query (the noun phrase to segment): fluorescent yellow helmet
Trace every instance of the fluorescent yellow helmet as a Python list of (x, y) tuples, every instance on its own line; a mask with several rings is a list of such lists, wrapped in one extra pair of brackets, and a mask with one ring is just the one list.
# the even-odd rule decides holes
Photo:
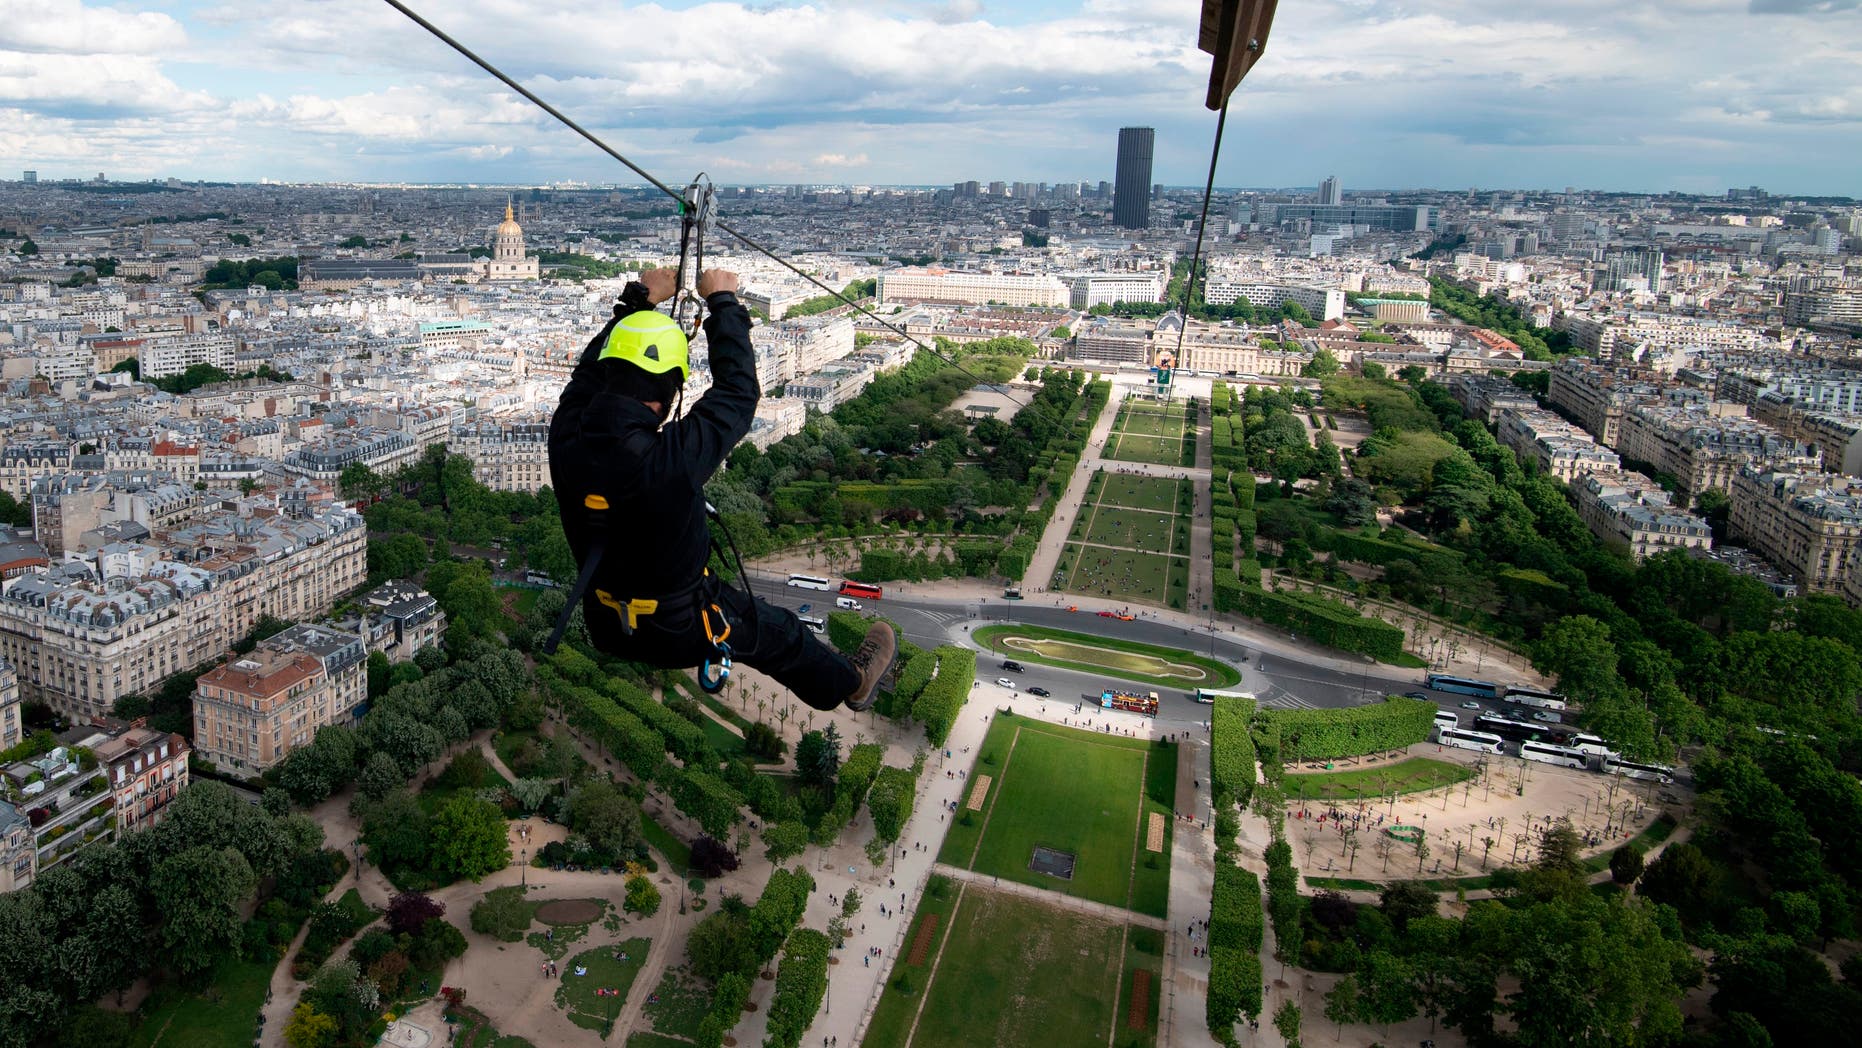
[(598, 359), (615, 359), (627, 361), (647, 372), (658, 375), (678, 369), (682, 381), (689, 376), (689, 347), (686, 335), (672, 319), (657, 311), (640, 311), (627, 316), (614, 325)]

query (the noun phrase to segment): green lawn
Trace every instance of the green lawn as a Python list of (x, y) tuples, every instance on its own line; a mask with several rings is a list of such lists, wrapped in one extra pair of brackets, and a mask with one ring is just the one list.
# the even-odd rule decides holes
[[(648, 1002), (643, 1007), (643, 1014), (652, 1028), (652, 1033), (636, 1033), (628, 1041), (629, 1048), (657, 1048), (690, 1043), (674, 1037), (695, 1031), (710, 1009), (710, 991), (701, 980), (683, 967), (667, 969)], [(634, 1038), (649, 1038), (636, 1046)]]
[[(911, 1048), (973, 1048), (979, 1044), (1005, 1048), (1048, 1048), (1106, 1043), (1118, 997), (1118, 974), (1122, 967), (1122, 929), (1077, 912), (1046, 907), (1035, 901), (973, 889), (965, 890), (910, 1044)], [(869, 1034), (868, 1045), (901, 1044), (876, 1041)]]
[(1058, 575), (1065, 574), (1064, 590), (1119, 603), (1133, 601), (1157, 604), (1165, 604), (1168, 594), (1168, 581), (1173, 560), (1181, 561), (1187, 578), (1187, 559), (1161, 554), (1135, 552), (1130, 550), (1068, 544), (1055, 568)]
[[(929, 983), (934, 960), (951, 927), (951, 920), (961, 893), (949, 879), (933, 875), (919, 901), (913, 922), (892, 965), (890, 975), (868, 1027), (863, 1044), (868, 1048), (903, 1048)], [(921, 927), (934, 918), (937, 922), (922, 964), (910, 965), (911, 950)]]
[(1090, 515), (1084, 541), (1099, 545), (1127, 547), (1136, 550), (1163, 551), (1169, 547), (1175, 518), (1168, 513), (1159, 513), (1107, 507), (1103, 505), (1094, 509)]
[(1179, 489), (1187, 487), (1189, 482), (1155, 477), (1102, 472), (1096, 503), (1102, 507), (1111, 506), (1165, 513), (1176, 513), (1180, 498)]
[(202, 995), (169, 986), (157, 990), (143, 1006), (143, 1020), (130, 1037), (132, 1048), (247, 1048), (257, 1037), (256, 1017), (260, 1011), (277, 962), (270, 960), (258, 962), (223, 962)]
[[(1240, 672), (1232, 666), (1188, 651), (1109, 637), (1101, 637), (1031, 625), (991, 625), (974, 630), (974, 639), (991, 650), (1018, 659), (1090, 672), (1111, 672), (1121, 679), (1150, 683), (1161, 687), (1182, 688), (1207, 687), (1223, 690), (1241, 682)], [(1012, 637), (1030, 641), (1058, 641), (1068, 645), (1059, 655), (1049, 656), (1025, 645), (1011, 646), (1006, 642)], [(1162, 665), (1194, 667), (1206, 674), (1203, 680), (1190, 680), (1187, 672), (1163, 670), (1170, 675), (1158, 675)]]
[(1287, 797), (1301, 799), (1342, 800), (1426, 791), (1461, 782), (1475, 775), (1472, 768), (1462, 764), (1425, 758), (1412, 758), (1394, 764), (1368, 769), (1296, 774), (1290, 772), (1285, 776)]
[(1130, 434), (1120, 434), (1112, 437), (1108, 442), (1105, 455), (1106, 459), (1174, 466), (1181, 464), (1181, 439)]
[(691, 858), (691, 847), (662, 826), (650, 816), (642, 814), (642, 836), (650, 846), (664, 856), (670, 868), (669, 872), (675, 876), (683, 876), (690, 866)]
[[(1175, 746), (1051, 726), (1001, 713), (992, 726), (970, 774), (992, 776), (983, 811), (963, 811), (942, 845), (939, 860), (962, 868), (1161, 917), (1166, 913), (1169, 870), (1169, 812), (1174, 800)], [(1072, 854), (1076, 864), (1070, 881), (1032, 870), (1029, 863), (1038, 844)], [(1161, 811), (1166, 817), (1166, 848), (1161, 854), (1142, 849), (1149, 811)], [(1157, 776), (1147, 774), (1147, 757), (1160, 765)], [(1155, 866), (1145, 860), (1155, 853)]]
[[(555, 992), (556, 1005), (568, 1011), (570, 1020), (580, 1026), (606, 1034), (611, 1015), (617, 1014), (624, 1008), (631, 985), (645, 961), (651, 941), (636, 937), (614, 945), (587, 950), (561, 962), (561, 984)], [(618, 988), (619, 997), (597, 996), (596, 989)], [(586, 974), (579, 976), (575, 974), (577, 967), (585, 967)], [(627, 960), (617, 960), (617, 954), (626, 954)]]
[[(1120, 1048), (1149, 1048), (1157, 1043), (1160, 1001), (1165, 991), (1162, 981), (1163, 932), (1134, 927), (1127, 930), (1123, 969), (1119, 977), (1119, 997), (1114, 1019), (1116, 1032), (1113, 1043)], [(1129, 1025), (1136, 973), (1142, 969), (1150, 972), (1150, 988), (1142, 1026), (1135, 1029)]]

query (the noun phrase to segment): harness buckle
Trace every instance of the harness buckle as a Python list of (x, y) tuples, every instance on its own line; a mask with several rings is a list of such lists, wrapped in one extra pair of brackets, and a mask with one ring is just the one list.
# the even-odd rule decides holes
[(597, 589), (596, 596), (602, 604), (614, 610), (620, 616), (624, 633), (630, 635), (638, 628), (640, 618), (656, 613), (659, 603), (657, 599), (631, 598), (624, 604), (605, 590)]

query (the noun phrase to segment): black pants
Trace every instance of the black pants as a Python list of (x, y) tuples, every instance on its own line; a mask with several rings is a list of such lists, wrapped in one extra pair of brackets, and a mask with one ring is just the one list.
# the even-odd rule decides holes
[[(734, 662), (752, 667), (776, 680), (808, 705), (819, 710), (833, 710), (851, 695), (861, 680), (849, 660), (822, 642), (791, 612), (757, 598), (753, 604), (742, 589), (707, 577), (700, 591), (703, 605), (718, 604), (732, 629), (727, 641)], [(716, 655), (698, 615), (699, 603), (686, 603), (642, 618), (631, 637), (620, 630), (618, 612), (592, 600), (584, 605), (589, 634), (598, 649), (620, 658), (664, 668), (693, 669)]]

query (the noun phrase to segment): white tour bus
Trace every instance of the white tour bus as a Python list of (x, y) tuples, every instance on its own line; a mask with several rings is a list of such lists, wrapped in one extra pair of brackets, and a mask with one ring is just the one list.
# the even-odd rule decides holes
[(1573, 736), (1568, 743), (1570, 747), (1591, 756), (1606, 758), (1616, 756), (1617, 752), (1610, 747), (1607, 741), (1598, 736), (1580, 733)]
[(1191, 696), (1197, 703), (1213, 705), (1217, 698), (1238, 698), (1256, 702), (1256, 696), (1253, 692), (1207, 689), (1198, 688)]
[(800, 622), (811, 631), (817, 634), (821, 634), (825, 632), (826, 623), (824, 619), (810, 616), (798, 616)]
[(1572, 768), (1583, 769), (1588, 766), (1588, 756), (1581, 751), (1568, 747), (1538, 742), (1529, 741), (1521, 744), (1520, 755), (1523, 759)]
[(787, 586), (825, 591), (834, 587), (829, 579), (801, 574), (792, 574), (788, 577)]
[(1658, 782), (1665, 785), (1673, 783), (1674, 769), (1662, 765), (1629, 761), (1616, 757), (1607, 757), (1604, 762), (1603, 769), (1606, 774), (1621, 775), (1630, 778)]
[(1503, 749), (1502, 740), (1499, 736), (1488, 733), (1455, 729), (1445, 729), (1439, 732), (1438, 741), (1443, 745), (1494, 753), (1501, 753)]
[(1459, 726), (1459, 718), (1453, 711), (1445, 710), (1437, 710), (1434, 716), (1434, 725), (1439, 730), (1456, 730)]

